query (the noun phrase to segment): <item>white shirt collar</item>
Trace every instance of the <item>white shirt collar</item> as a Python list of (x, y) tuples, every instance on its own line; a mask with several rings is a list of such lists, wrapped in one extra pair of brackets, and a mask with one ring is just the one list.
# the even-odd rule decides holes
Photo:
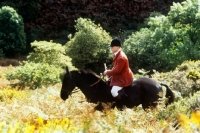
[(115, 56), (119, 53), (120, 49), (118, 51), (114, 53)]

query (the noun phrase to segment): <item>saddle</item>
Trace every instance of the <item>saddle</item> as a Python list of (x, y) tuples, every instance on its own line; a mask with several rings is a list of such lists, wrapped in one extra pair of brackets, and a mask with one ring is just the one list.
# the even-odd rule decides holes
[(124, 87), (120, 90), (118, 92), (121, 97), (124, 98), (126, 97), (127, 99), (128, 95), (125, 91), (127, 89), (132, 87), (132, 85), (130, 85), (125, 87)]

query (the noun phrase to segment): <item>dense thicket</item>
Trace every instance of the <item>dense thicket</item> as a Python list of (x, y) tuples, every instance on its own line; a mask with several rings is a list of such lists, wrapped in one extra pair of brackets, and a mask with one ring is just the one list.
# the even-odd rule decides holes
[(171, 6), (173, 1), (178, 3), (185, 0), (152, 0), (154, 1), (147, 0), (130, 0), (132, 1), (124, 0), (108, 0), (104, 1), (100, 0), (33, 0), (29, 1), (25, 0), (1, 0), (0, 6), (4, 6), (7, 5), (13, 7), (23, 18), (25, 23), (25, 27), (27, 35), (27, 42), (30, 43), (35, 40), (50, 40), (54, 39), (64, 44), (66, 40), (66, 36), (70, 33), (75, 32), (74, 26), (75, 24), (75, 20), (80, 17), (85, 18), (89, 18), (97, 23), (100, 23), (104, 29), (112, 34), (119, 34), (118, 32), (121, 30), (125, 30), (136, 29), (137, 25), (143, 21), (144, 19), (148, 17), (151, 12), (156, 11), (161, 12), (165, 14), (169, 11), (169, 7)]

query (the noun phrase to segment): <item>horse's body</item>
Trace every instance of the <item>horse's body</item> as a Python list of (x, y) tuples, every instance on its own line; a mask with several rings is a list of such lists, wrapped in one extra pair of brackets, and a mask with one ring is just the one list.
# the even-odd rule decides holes
[[(74, 70), (69, 72), (68, 68), (66, 68), (66, 72), (62, 80), (62, 84), (61, 93), (60, 95), (63, 100), (66, 100), (71, 93), (75, 87), (78, 87), (86, 97), (87, 98), (89, 102), (95, 103), (102, 102), (107, 103), (115, 101), (111, 94), (111, 89), (112, 87), (110, 86), (97, 75), (94, 72), (82, 70)], [(161, 85), (162, 87), (162, 85), (166, 87), (166, 95), (164, 95), (168, 98), (168, 102), (166, 105), (173, 102), (174, 101), (174, 97), (173, 93), (166, 84), (156, 82), (156, 81), (150, 78), (140, 78), (138, 79), (133, 81), (132, 85), (126, 87), (120, 91), (119, 92), (119, 93), (122, 97), (122, 102), (126, 107), (131, 108), (138, 105), (142, 104), (143, 109), (151, 107), (156, 107), (158, 99), (162, 96), (159, 95), (163, 92)]]

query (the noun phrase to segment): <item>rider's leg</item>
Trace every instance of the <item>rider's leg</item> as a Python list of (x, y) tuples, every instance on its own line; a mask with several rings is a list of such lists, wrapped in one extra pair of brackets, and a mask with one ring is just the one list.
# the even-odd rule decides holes
[(123, 104), (121, 100), (121, 96), (119, 95), (118, 91), (122, 89), (124, 87), (114, 86), (113, 86), (111, 90), (111, 93), (112, 95), (115, 99), (117, 103), (119, 109), (122, 110), (123, 110)]
[(118, 93), (118, 91), (122, 89), (124, 87), (114, 86), (113, 86), (111, 90), (111, 93), (114, 98), (119, 99), (120, 99), (120, 97)]

